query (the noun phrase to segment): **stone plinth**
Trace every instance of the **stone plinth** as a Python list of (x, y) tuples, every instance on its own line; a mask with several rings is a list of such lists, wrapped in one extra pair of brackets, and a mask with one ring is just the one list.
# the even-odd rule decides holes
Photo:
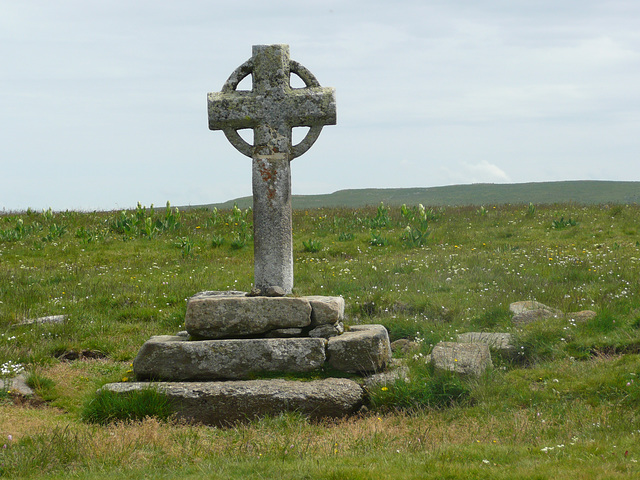
[[(231, 381), (223, 382), (161, 382), (152, 384), (151, 387), (167, 395), (175, 408), (178, 417), (191, 422), (217, 426), (225, 426), (267, 415), (277, 415), (283, 412), (299, 412), (313, 419), (344, 416), (355, 412), (363, 403), (363, 389), (356, 383), (350, 380), (331, 378), (329, 379), (306, 382), (275, 380)], [(121, 394), (150, 387), (149, 383), (139, 382), (106, 384), (102, 389)]]
[(309, 326), (311, 322), (311, 306), (308, 300), (303, 298), (287, 297), (251, 297), (236, 295), (228, 295), (223, 292), (204, 292), (195, 296), (188, 300), (185, 322), (186, 329), (190, 334), (201, 338), (212, 339), (242, 337), (264, 334), (268, 331), (278, 329), (301, 328)]
[(325, 361), (325, 340), (320, 338), (274, 338), (189, 341), (183, 336), (157, 336), (152, 338), (143, 345), (135, 359), (133, 365), (135, 375), (139, 380), (150, 379), (173, 381), (187, 381), (229, 379), (243, 379), (255, 374), (270, 372), (281, 372), (300, 373), (319, 369)]

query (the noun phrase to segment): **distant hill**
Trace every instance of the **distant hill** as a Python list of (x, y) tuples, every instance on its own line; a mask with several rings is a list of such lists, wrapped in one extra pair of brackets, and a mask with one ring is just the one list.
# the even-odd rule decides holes
[[(426, 206), (454, 206), (473, 205), (526, 204), (530, 202), (536, 204), (572, 203), (581, 204), (640, 204), (640, 182), (594, 181), (562, 181), (558, 182), (524, 183), (518, 184), (477, 184), (422, 188), (362, 189), (342, 190), (330, 194), (314, 195), (294, 195), (292, 199), (293, 209), (308, 209), (324, 207), (360, 207), (370, 205), (377, 205), (381, 202), (391, 206), (424, 204)], [(235, 202), (243, 209), (252, 206), (252, 197), (242, 197), (222, 203), (204, 206), (222, 209), (231, 208)]]

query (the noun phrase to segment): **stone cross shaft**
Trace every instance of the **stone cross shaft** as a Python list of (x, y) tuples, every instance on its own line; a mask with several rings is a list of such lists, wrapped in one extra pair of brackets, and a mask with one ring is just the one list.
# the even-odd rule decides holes
[[(290, 58), (288, 45), (253, 45), (253, 56), (234, 71), (224, 85), (221, 92), (208, 93), (208, 117), (210, 130), (222, 130), (235, 148), (245, 155), (252, 158), (254, 237), (255, 287), (261, 289), (272, 286), (280, 286), (289, 294), (293, 287), (293, 265), (290, 161), (306, 152), (318, 137), (323, 125), (336, 125), (336, 111), (335, 92), (333, 88), (321, 87), (315, 77), (304, 67)], [(298, 145), (292, 145), (292, 127), (310, 127), (306, 136)], [(249, 145), (238, 133), (238, 129), (253, 129), (254, 145)], [(252, 91), (237, 91), (238, 84), (251, 73)], [(291, 72), (300, 77), (305, 84), (305, 88), (291, 88), (290, 83)]]

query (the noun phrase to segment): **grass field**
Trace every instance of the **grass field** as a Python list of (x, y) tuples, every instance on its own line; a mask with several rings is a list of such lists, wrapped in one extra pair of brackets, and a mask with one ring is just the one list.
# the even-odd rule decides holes
[[(419, 348), (405, 355), (412, 379), (371, 392), (370, 407), (354, 417), (317, 424), (296, 415), (284, 415), (226, 429), (187, 425), (155, 418), (102, 425), (82, 421), (86, 406), (103, 383), (132, 380), (131, 361), (149, 336), (182, 330), (187, 298), (201, 290), (250, 290), (252, 279), (251, 211), (240, 210), (145, 208), (124, 212), (27, 212), (0, 216), (0, 361), (3, 377), (24, 368), (41, 401), (25, 400), (0, 390), (0, 476), (11, 478), (129, 478), (490, 479), (619, 479), (640, 477), (640, 277), (640, 207), (633, 205), (526, 204), (465, 207), (389, 207), (302, 209), (294, 211), (295, 294), (343, 295), (347, 305), (347, 324), (382, 323), (393, 337), (416, 340)], [(450, 394), (454, 379), (440, 379), (424, 365), (424, 357), (437, 342), (467, 331), (514, 332), (521, 353), (515, 361), (494, 356), (494, 368), (479, 379), (457, 382), (458, 396)], [(566, 312), (594, 309), (598, 316), (581, 324), (565, 316), (518, 329), (511, 325), (510, 302), (533, 299)], [(69, 316), (63, 324), (17, 325), (24, 320), (62, 314)], [(446, 402), (435, 402), (434, 385), (449, 394)], [(64, 360), (71, 350), (85, 355), (75, 360)]]

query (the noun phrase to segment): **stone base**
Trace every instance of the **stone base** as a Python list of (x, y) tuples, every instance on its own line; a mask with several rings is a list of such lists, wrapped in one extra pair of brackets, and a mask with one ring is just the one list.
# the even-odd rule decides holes
[(323, 296), (291, 297), (248, 296), (241, 292), (206, 291), (198, 293), (189, 299), (185, 320), (186, 330), (192, 335), (201, 339), (243, 338), (255, 336), (278, 336), (277, 331), (299, 329), (299, 336), (308, 336), (308, 332), (325, 325), (340, 325), (344, 317), (344, 299), (340, 297)]
[(133, 369), (137, 378), (143, 380), (188, 381), (230, 379), (243, 379), (255, 374), (270, 372), (279, 372), (302, 373), (320, 369), (325, 361), (325, 340), (320, 338), (235, 339), (190, 341), (184, 336), (157, 336), (152, 338), (143, 345), (133, 363)]
[(139, 382), (106, 384), (102, 389), (121, 394), (152, 387), (168, 396), (179, 418), (192, 422), (215, 426), (228, 426), (267, 415), (275, 415), (285, 412), (298, 412), (314, 419), (345, 416), (356, 412), (363, 403), (364, 390), (356, 383), (347, 379), (328, 378), (330, 379), (305, 382), (278, 380), (264, 380), (217, 382), (187, 382), (173, 383), (165, 382), (153, 383)]

